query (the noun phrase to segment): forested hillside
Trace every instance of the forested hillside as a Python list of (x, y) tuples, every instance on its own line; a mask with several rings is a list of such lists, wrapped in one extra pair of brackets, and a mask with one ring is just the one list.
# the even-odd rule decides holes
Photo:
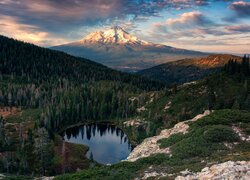
[(1, 106), (15, 106), (25, 108), (46, 108), (45, 116), (56, 116), (58, 122), (53, 122), (53, 126), (65, 123), (64, 119), (75, 119), (76, 121), (86, 119), (92, 119), (119, 118), (133, 115), (136, 104), (131, 104), (126, 100), (131, 94), (149, 90), (155, 90), (163, 88), (164, 84), (155, 81), (151, 81), (141, 77), (115, 71), (101, 65), (85, 59), (73, 57), (64, 53), (59, 52), (16, 41), (5, 37), (0, 37), (0, 58), (1, 62), (0, 67), (1, 83), (0, 92)]
[(142, 141), (145, 137), (152, 136), (163, 128), (172, 126), (181, 121), (190, 119), (208, 109), (212, 110), (227, 109), (231, 109), (250, 110), (250, 87), (249, 64), (249, 59), (245, 56), (241, 63), (234, 60), (229, 61), (220, 71), (195, 82), (185, 84), (178, 86), (174, 85), (170, 88), (165, 90), (148, 93), (148, 100), (146, 104), (141, 107), (142, 111), (139, 113), (140, 119), (146, 121), (146, 125), (142, 123), (143, 130), (134, 128), (131, 132), (133, 132), (131, 136), (135, 138), (137, 142)]
[(141, 89), (146, 90), (160, 89), (164, 86), (158, 82), (154, 81), (150, 81), (145, 78), (141, 78), (141, 77), (119, 72), (108, 68), (104, 66), (86, 59), (73, 57), (64, 53), (44, 48), (39, 47), (31, 44), (25, 43), (11, 39), (0, 35), (0, 48), (1, 52), (0, 56), (1, 64), (0, 68), (1, 76), (6, 75), (17, 76), (25, 82), (30, 83), (38, 83), (36, 84), (54, 82), (50, 85), (58, 85), (62, 86), (79, 85), (88, 82), (104, 80), (108, 80), (131, 84)]
[[(0, 152), (3, 152), (0, 157), (0, 169), (4, 172), (8, 172), (31, 173), (32, 172), (44, 174), (51, 173), (56, 173), (55, 167), (57, 163), (55, 152), (56, 142), (61, 142), (54, 140), (55, 132), (69, 125), (87, 121), (115, 120), (132, 117), (136, 115), (136, 108), (145, 101), (143, 97), (134, 102), (129, 101), (130, 97), (147, 91), (164, 89), (165, 85), (159, 82), (153, 81), (134, 75), (119, 72), (82, 58), (77, 58), (63, 53), (14, 40), (6, 37), (0, 36), (0, 112), (3, 117), (0, 122), (0, 131), (1, 135), (0, 142)], [(35, 152), (44, 151), (39, 148), (45, 148), (47, 158), (39, 159)], [(35, 147), (38, 140), (45, 142), (43, 145)]]
[[(81, 171), (76, 173), (63, 175), (56, 177), (56, 179), (99, 179), (99, 177), (106, 179), (156, 179), (160, 178), (167, 179), (174, 179), (178, 176), (184, 176), (183, 179), (187, 179), (196, 172), (202, 171), (207, 173), (202, 177), (198, 177), (193, 179), (203, 179), (214, 176), (223, 177), (237, 177), (237, 173), (246, 174), (248, 170), (232, 171), (227, 167), (223, 167), (221, 174), (216, 174), (215, 170), (210, 171), (202, 168), (209, 167), (214, 164), (225, 162), (248, 162), (250, 150), (249, 142), (250, 128), (250, 73), (249, 58), (245, 56), (240, 63), (233, 60), (229, 61), (221, 71), (194, 83), (177, 86), (165, 91), (159, 91), (149, 94), (150, 99), (141, 110), (139, 127), (129, 127), (131, 133), (129, 137), (137, 137), (137, 141), (141, 142), (148, 136), (153, 136), (144, 143), (140, 144), (142, 149), (138, 149), (137, 161), (130, 160), (110, 166), (97, 167)], [(210, 109), (209, 115), (200, 116), (206, 109)], [(158, 141), (155, 133), (162, 137)], [(149, 129), (157, 129), (153, 134)], [(146, 152), (152, 154), (149, 156), (144, 156)], [(154, 149), (155, 146), (160, 148)], [(186, 126), (188, 130), (184, 130)], [(166, 137), (164, 139), (164, 132)]]

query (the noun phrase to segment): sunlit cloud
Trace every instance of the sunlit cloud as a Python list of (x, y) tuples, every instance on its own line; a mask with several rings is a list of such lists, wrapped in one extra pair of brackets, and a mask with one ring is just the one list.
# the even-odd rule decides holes
[(39, 27), (33, 26), (35, 25), (22, 24), (15, 18), (8, 16), (0, 16), (0, 24), (1, 28), (0, 30), (0, 34), (15, 38), (15, 39), (19, 39), (24, 41), (29, 42), (43, 46), (46, 46), (50, 44), (56, 44), (66, 42), (66, 40), (61, 38), (57, 38), (53, 36), (46, 32), (42, 31), (39, 30)]
[(171, 18), (166, 20), (166, 25), (171, 27), (174, 28), (187, 28), (199, 26), (209, 26), (214, 23), (213, 22), (204, 16), (201, 12), (197, 11), (193, 11), (195, 12), (189, 12), (181, 14), (178, 18), (173, 19)]

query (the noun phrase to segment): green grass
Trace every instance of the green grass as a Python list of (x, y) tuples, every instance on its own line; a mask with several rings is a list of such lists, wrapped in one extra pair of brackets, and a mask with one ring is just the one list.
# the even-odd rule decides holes
[(123, 180), (132, 179), (136, 177), (137, 173), (144, 168), (145, 168), (150, 164), (155, 165), (163, 163), (164, 161), (167, 157), (164, 155), (158, 155), (147, 158), (141, 159), (133, 163), (134, 162), (123, 162), (115, 165), (109, 166), (103, 166), (101, 167), (84, 170), (78, 173), (72, 174), (62, 175), (55, 178), (64, 180), (69, 179), (73, 179), (77, 180), (84, 179), (96, 180), (100, 179), (105, 180), (118, 180), (116, 179)]

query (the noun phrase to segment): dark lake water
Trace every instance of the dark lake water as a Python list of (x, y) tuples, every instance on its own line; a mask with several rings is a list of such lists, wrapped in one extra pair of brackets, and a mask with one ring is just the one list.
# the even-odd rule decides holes
[(129, 154), (132, 150), (132, 146), (129, 142), (127, 135), (119, 128), (115, 126), (108, 123), (103, 123), (99, 124), (91, 124), (74, 127), (66, 130), (63, 135), (66, 142), (88, 145), (89, 149), (86, 156), (90, 159), (92, 158), (96, 161), (103, 164), (112, 164), (117, 163), (127, 158)]

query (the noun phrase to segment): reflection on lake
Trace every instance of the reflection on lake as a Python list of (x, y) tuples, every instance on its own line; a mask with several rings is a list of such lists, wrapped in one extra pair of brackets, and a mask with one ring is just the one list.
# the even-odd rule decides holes
[(92, 159), (100, 163), (105, 164), (112, 164), (117, 163), (122, 160), (126, 159), (130, 152), (131, 152), (132, 148), (131, 144), (130, 144), (127, 136), (122, 130), (115, 126), (108, 123), (104, 123), (100, 124), (89, 124), (71, 128), (66, 130), (63, 135), (66, 142), (88, 145), (89, 149), (86, 156), (90, 159)]

